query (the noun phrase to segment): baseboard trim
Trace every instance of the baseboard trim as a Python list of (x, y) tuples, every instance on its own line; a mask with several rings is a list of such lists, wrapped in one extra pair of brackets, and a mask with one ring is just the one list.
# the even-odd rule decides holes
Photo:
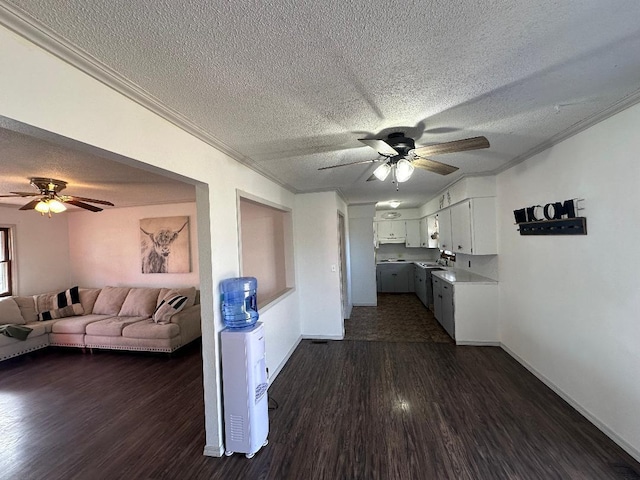
[(216, 457), (222, 457), (224, 453), (224, 446), (222, 445), (215, 446), (209, 445), (205, 445), (203, 453), (205, 456)]
[(300, 336), (289, 351), (287, 353), (284, 358), (276, 368), (271, 374), (270, 372), (268, 381), (270, 386), (286, 364), (289, 360), (295, 350), (298, 346), (302, 340), (302, 336)]
[(307, 340), (342, 340), (344, 339), (344, 335), (304, 335), (303, 334), (302, 339)]
[(570, 405), (624, 450), (637, 461), (640, 462), (640, 451), (626, 441), (598, 419), (597, 417), (583, 407), (569, 395), (547, 377), (537, 370), (521, 357), (501, 342), (499, 346), (529, 371)]
[(456, 341), (456, 345), (459, 346), (485, 346), (500, 347), (503, 345), (499, 342), (491, 341)]

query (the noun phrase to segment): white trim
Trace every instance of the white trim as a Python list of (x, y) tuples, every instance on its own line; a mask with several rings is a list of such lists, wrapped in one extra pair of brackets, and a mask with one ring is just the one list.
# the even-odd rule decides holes
[(278, 375), (289, 360), (292, 355), (302, 340), (302, 336), (300, 336), (289, 351), (287, 353), (281, 362), (271, 374), (270, 372), (268, 380), (269, 382), (269, 388), (273, 382)]
[(302, 339), (307, 340), (341, 340), (345, 339), (343, 334), (337, 335), (315, 335), (311, 334), (309, 335), (304, 335), (303, 334)]
[(499, 342), (489, 341), (457, 341), (456, 339), (456, 346), (478, 346), (480, 347), (485, 346), (500, 347), (503, 345)]
[(221, 444), (217, 446), (209, 445), (205, 445), (203, 453), (203, 455), (213, 457), (222, 457), (224, 453), (224, 445)]
[(640, 462), (640, 450), (638, 450), (603, 423), (595, 416), (576, 401), (553, 382), (501, 342), (500, 347), (552, 390), (571, 406), (624, 450), (636, 460)]

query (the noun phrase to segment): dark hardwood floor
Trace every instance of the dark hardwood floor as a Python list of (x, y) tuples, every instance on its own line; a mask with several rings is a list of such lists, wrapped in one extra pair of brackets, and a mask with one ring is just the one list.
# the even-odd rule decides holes
[[(629, 479), (640, 479), (640, 465), (503, 351), (493, 347), (457, 347), (448, 342), (422, 341), (378, 341), (345, 340), (322, 343), (303, 341), (271, 387), (268, 395), (279, 403), (270, 413), (270, 443), (250, 460), (241, 455), (214, 459), (201, 455), (204, 446), (201, 354), (197, 343), (171, 357), (114, 352), (85, 353), (63, 350), (45, 350), (0, 364), (0, 479), (275, 479)], [(407, 323), (399, 315), (389, 321)]]

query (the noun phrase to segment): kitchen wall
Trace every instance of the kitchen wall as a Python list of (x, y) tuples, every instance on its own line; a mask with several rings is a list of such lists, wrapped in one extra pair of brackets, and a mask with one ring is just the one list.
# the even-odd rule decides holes
[[(239, 275), (239, 268), (236, 193), (237, 189), (290, 208), (294, 207), (294, 194), (239, 163), (224, 153), (72, 66), (72, 59), (64, 61), (50, 54), (4, 27), (0, 27), (0, 63), (4, 68), (0, 80), (0, 116), (65, 137), (67, 142), (79, 141), (121, 156), (121, 161), (158, 173), (176, 174), (195, 185), (196, 197), (201, 297), (206, 442), (204, 453), (210, 455), (223, 454), (222, 443), (221, 388), (219, 365), (219, 332), (222, 328), (218, 290), (219, 281)], [(300, 314), (298, 306), (298, 293), (294, 291), (261, 316), (265, 329), (268, 367), (271, 372), (278, 372), (301, 337)], [(317, 253), (305, 246), (307, 255), (311, 256)], [(316, 245), (322, 256), (325, 249), (324, 245)]]
[[(99, 213), (87, 212), (74, 212), (68, 215), (69, 231), (70, 266), (72, 282), (85, 287), (122, 286), (157, 286), (168, 287), (199, 286), (199, 256), (196, 225), (196, 203), (182, 203), (150, 206), (107, 209)], [(141, 253), (140, 218), (189, 216), (189, 231), (192, 271), (188, 273), (150, 274), (141, 274)]]
[[(501, 340), (506, 348), (640, 461), (640, 383), (639, 378), (640, 354), (640, 305), (639, 272), (640, 259), (638, 209), (640, 202), (640, 135), (640, 105), (636, 105), (503, 172), (497, 177), (498, 211)], [(520, 236), (514, 223), (513, 209), (583, 197), (588, 236)]]
[[(300, 318), (302, 335), (306, 338), (342, 339), (344, 334), (339, 275), (338, 210), (347, 216), (347, 207), (335, 192), (316, 193), (297, 195), (295, 199), (294, 222), (294, 242), (296, 246), (295, 260), (297, 285), (300, 293)], [(350, 279), (350, 273), (348, 272), (347, 283)]]
[(420, 248), (408, 248), (403, 244), (380, 244), (376, 251), (376, 257), (377, 261), (392, 259), (401, 259), (409, 261), (433, 260), (434, 261), (438, 258), (440, 253), (438, 249)]
[(0, 226), (15, 227), (15, 257), (17, 265), (17, 290), (15, 294), (25, 296), (54, 291), (61, 291), (71, 286), (70, 262), (68, 236), (68, 213), (53, 215), (49, 218), (34, 211), (21, 211), (17, 208), (12, 207), (0, 206)]
[(376, 256), (373, 241), (373, 221), (375, 214), (375, 204), (369, 205), (356, 205), (348, 207), (349, 223), (349, 234), (351, 278), (351, 288), (352, 302), (354, 306), (377, 306), (376, 279)]

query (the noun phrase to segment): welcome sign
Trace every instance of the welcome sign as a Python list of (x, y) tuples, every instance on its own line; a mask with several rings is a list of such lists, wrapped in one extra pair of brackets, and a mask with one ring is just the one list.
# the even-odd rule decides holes
[(576, 216), (576, 212), (581, 209), (577, 204), (579, 199), (570, 199), (563, 202), (551, 202), (544, 205), (536, 205), (519, 209), (513, 211), (516, 224), (519, 226), (520, 235), (586, 235), (586, 218)]

